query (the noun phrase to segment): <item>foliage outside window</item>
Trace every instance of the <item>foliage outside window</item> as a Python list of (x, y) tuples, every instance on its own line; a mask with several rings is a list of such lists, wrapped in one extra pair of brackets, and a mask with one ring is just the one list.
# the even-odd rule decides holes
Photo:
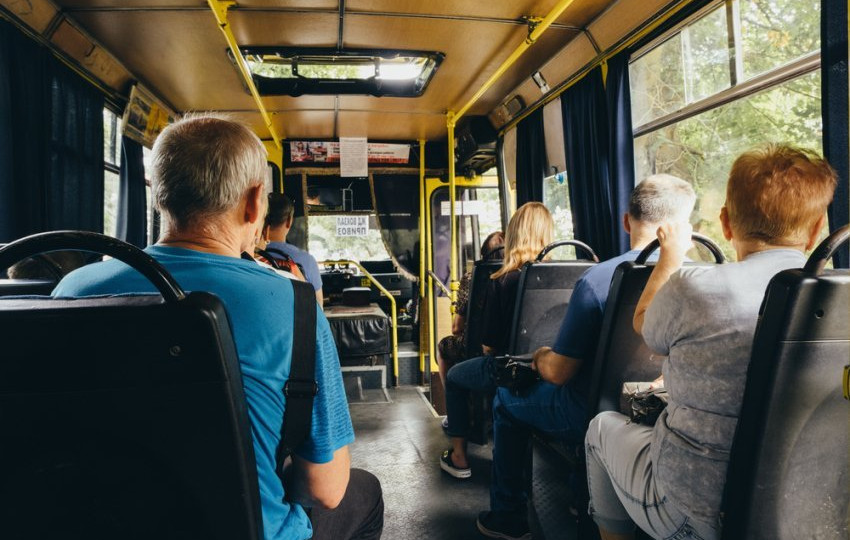
[[(560, 240), (574, 239), (574, 227), (569, 198), (569, 189), (566, 172), (561, 172), (543, 179), (543, 203), (550, 211), (555, 223), (554, 240)], [(560, 249), (552, 255), (558, 259), (570, 259), (575, 257), (575, 250), (571, 247)]]
[(366, 236), (337, 236), (337, 215), (310, 215), (308, 219), (308, 229), (309, 233), (308, 250), (318, 261), (344, 259), (363, 261), (388, 260), (390, 257), (383, 242), (375, 215), (369, 215), (369, 228)]
[[(740, 153), (765, 142), (789, 143), (822, 151), (821, 76), (816, 63), (804, 62), (805, 58), (816, 57), (820, 47), (819, 24), (819, 3), (802, 0), (727, 0), (718, 7), (685, 26), (662, 43), (633, 61), (630, 68), (634, 131), (636, 181), (657, 173), (669, 173), (687, 180), (694, 186), (698, 199), (692, 221), (695, 229), (720, 243), (729, 258), (735, 259), (731, 245), (723, 239), (718, 216), (725, 199), (726, 182), (731, 164)], [(748, 84), (756, 77), (763, 78), (782, 74), (774, 82), (749, 89)], [(719, 94), (728, 98), (712, 102)]]
[(103, 233), (115, 237), (117, 227), (119, 184), (119, 175), (121, 159), (121, 152), (120, 131), (117, 117), (111, 110), (103, 109), (104, 135), (104, 226)]

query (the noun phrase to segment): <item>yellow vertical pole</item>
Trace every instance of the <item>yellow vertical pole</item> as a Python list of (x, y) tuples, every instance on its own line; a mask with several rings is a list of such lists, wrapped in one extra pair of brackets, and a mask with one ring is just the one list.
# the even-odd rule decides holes
[[(420, 206), (419, 239), (420, 243), (419, 254), (420, 267), (419, 272), (420, 279), (419, 286), (419, 319), (421, 327), (423, 321), (422, 310), (425, 298), (426, 277), (426, 213), (425, 209), (426, 205), (425, 194), (425, 147), (426, 141), (423, 139), (419, 139), (419, 188)], [(420, 331), (419, 348), (420, 372), (424, 374), (426, 369), (425, 364), (425, 354), (426, 340), (422, 339)]]
[(451, 231), (450, 243), (451, 247), (450, 256), (450, 287), (451, 314), (455, 314), (455, 303), (459, 286), (458, 279), (458, 235), (456, 217), (456, 193), (455, 160), (455, 133), (454, 133), (456, 122), (454, 112), (450, 111), (447, 114), (449, 186), (450, 196), (450, 209)]

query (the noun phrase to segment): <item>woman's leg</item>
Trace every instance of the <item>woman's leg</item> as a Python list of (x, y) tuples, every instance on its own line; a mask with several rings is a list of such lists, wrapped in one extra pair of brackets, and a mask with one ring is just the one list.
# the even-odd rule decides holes
[(448, 419), (447, 433), (451, 438), (453, 451), (451, 458), (454, 465), (461, 468), (468, 468), (468, 463), (466, 453), (466, 437), (469, 421), (468, 397), (471, 390), (480, 391), (492, 391), (495, 387), (493, 372), (492, 357), (485, 356), (471, 359), (460, 362), (448, 370), (446, 381), (446, 407)]

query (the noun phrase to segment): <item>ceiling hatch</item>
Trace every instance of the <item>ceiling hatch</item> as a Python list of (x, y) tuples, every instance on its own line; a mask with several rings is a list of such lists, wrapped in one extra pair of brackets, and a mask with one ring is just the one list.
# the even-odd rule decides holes
[(259, 47), (242, 47), (241, 51), (260, 95), (330, 95), (347, 94), (401, 97), (417, 97), (423, 94), (445, 56), (439, 52), (367, 49), (302, 48)]

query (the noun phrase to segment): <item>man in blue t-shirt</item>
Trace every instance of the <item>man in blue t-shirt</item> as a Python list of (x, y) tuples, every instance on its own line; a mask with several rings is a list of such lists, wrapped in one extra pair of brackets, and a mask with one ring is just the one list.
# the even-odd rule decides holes
[(287, 237), (293, 225), (294, 213), (294, 203), (287, 195), (274, 193), (269, 195), (269, 206), (262, 232), (263, 239), (267, 242), (265, 249), (270, 255), (275, 256), (282, 254), (288, 256), (301, 267), (305, 278), (314, 288), (319, 305), (321, 306), (323, 302), (322, 281), (316, 259), (308, 252), (286, 242)]
[(530, 539), (526, 508), (528, 480), (525, 476), (526, 459), (529, 454), (532, 428), (557, 439), (578, 442), (583, 440), (587, 417), (587, 395), (608, 292), (615, 269), (621, 262), (634, 260), (643, 248), (654, 239), (659, 225), (671, 221), (687, 222), (695, 202), (695, 193), (687, 182), (669, 175), (655, 175), (647, 178), (636, 186), (630, 197), (629, 212), (623, 216), (623, 225), (630, 238), (630, 251), (589, 268), (575, 285), (568, 308), (554, 345), (538, 349), (533, 356), (533, 365), (542, 379), (523, 397), (514, 396), (504, 388), (499, 388), (494, 401), (494, 441), (490, 511), (480, 512), (477, 524), (481, 533), (488, 537), (508, 539)]
[[(335, 347), (326, 318), (317, 313), (315, 376), (320, 390), (314, 401), (310, 435), (294, 452), (283, 483), (276, 473), (276, 456), (286, 404), (283, 388), (289, 377), (293, 345), (301, 337), (293, 336), (294, 295), (291, 281), (239, 255), (251, 249), (266, 211), (266, 153), (261, 142), (248, 128), (236, 123), (207, 116), (191, 116), (163, 130), (154, 147), (153, 198), (164, 219), (164, 231), (159, 243), (145, 251), (164, 265), (186, 291), (208, 291), (219, 297), (227, 310), (239, 358), (252, 433), (258, 477), (265, 540), (336, 539), (340, 538), (379, 539), (383, 525), (383, 503), (380, 484), (374, 476), (362, 470), (351, 470), (348, 446), (355, 440)], [(152, 284), (120, 261), (110, 260), (72, 272), (58, 284), (52, 295), (64, 297), (155, 292)]]

